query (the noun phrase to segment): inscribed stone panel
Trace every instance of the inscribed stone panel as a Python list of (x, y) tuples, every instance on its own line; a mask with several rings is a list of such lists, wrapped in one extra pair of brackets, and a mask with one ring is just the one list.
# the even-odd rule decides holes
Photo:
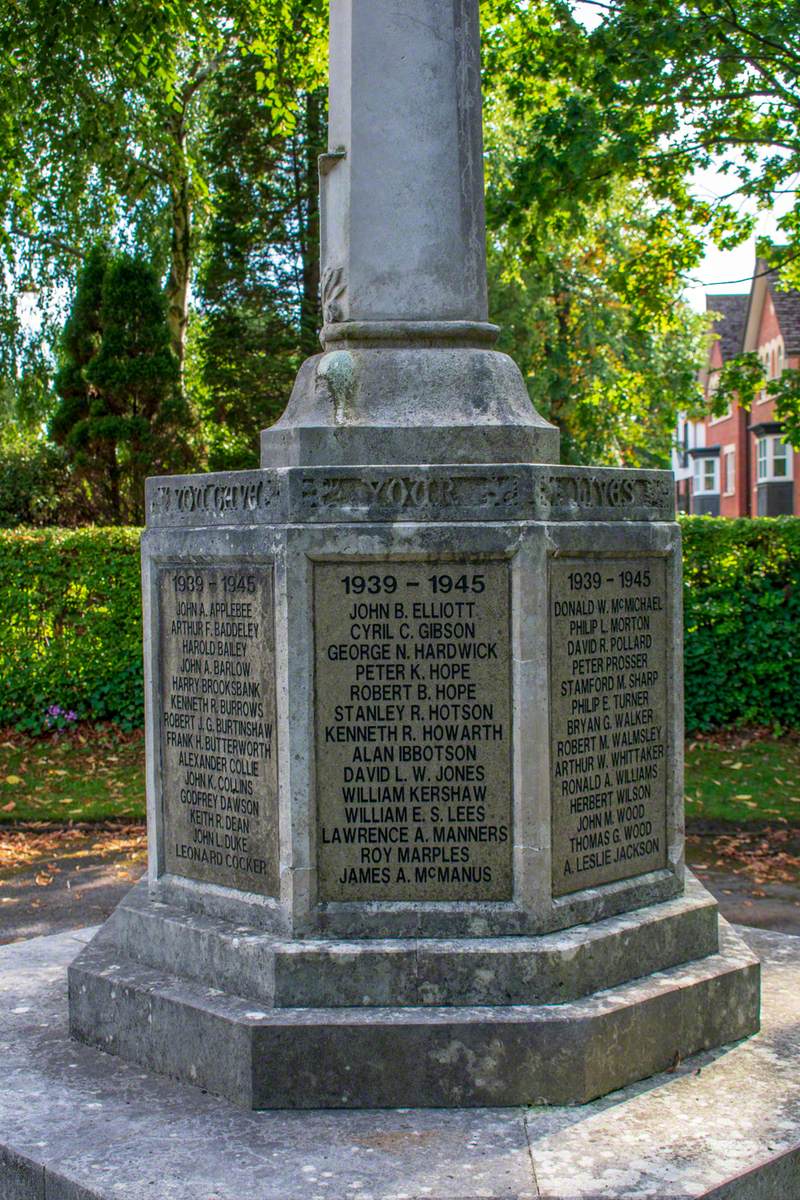
[(167, 872), (244, 891), (276, 897), (278, 889), (277, 775), (273, 589), (272, 569), (239, 564), (214, 567), (182, 565), (160, 568), (158, 584), (161, 658), (160, 735), (165, 862)]
[(667, 653), (667, 591), (665, 559), (651, 556), (623, 559), (582, 556), (552, 558), (550, 568), (550, 616), (551, 774), (553, 893), (557, 896), (642, 874), (667, 865), (666, 808), (668, 762)]
[(511, 709), (509, 568), (506, 562), (352, 562), (315, 565), (316, 711), (319, 888), (322, 901), (404, 900), (409, 901), (510, 900), (512, 892)]

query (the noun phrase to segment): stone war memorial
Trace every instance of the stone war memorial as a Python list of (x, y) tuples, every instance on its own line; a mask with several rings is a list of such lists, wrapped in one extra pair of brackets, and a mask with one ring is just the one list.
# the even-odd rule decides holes
[(250, 1108), (473, 1106), (583, 1103), (706, 1049), (738, 1040), (758, 1028), (758, 966), (734, 935), (720, 932), (715, 902), (684, 875), (682, 832), (681, 556), (669, 472), (559, 467), (558, 433), (533, 410), (517, 365), (493, 348), (498, 331), (487, 319), (478, 0), (333, 0), (331, 24), (330, 150), (321, 160), (323, 352), (303, 365), (283, 419), (263, 433), (260, 471), (149, 480), (143, 558), (148, 696), (150, 870), (70, 970), (70, 1020), (74, 1037)]
[[(714, 1191), (726, 1178), (778, 1154), (780, 1140), (747, 1142), (781, 1092), (773, 1043), (758, 1050), (760, 959), (718, 915), (715, 900), (684, 870), (681, 553), (669, 472), (560, 466), (558, 431), (535, 412), (517, 365), (497, 350), (487, 308), (478, 0), (331, 0), (329, 151), (320, 159), (323, 323), (320, 353), (302, 366), (283, 418), (262, 434), (260, 470), (149, 480), (142, 554), (147, 695), (149, 872), (69, 962), (69, 1031), (58, 1060), (83, 1072), (62, 1103), (87, 1121), (86, 1098), (112, 1147), (101, 1171), (83, 1148), (60, 1149), (87, 1191), (46, 1191), (46, 1196), (389, 1197), (789, 1196), (789, 1191)], [(620, 1190), (623, 1167), (647, 1149), (640, 1190)], [(510, 1110), (545, 1105), (541, 1137)], [(682, 1190), (667, 1189), (670, 1164), (683, 1163)], [(610, 1146), (617, 1177), (597, 1192)], [(618, 1109), (589, 1103), (625, 1087)], [(594, 1138), (582, 1127), (575, 1105), (589, 1105)], [(385, 1110), (392, 1114), (252, 1110)]]

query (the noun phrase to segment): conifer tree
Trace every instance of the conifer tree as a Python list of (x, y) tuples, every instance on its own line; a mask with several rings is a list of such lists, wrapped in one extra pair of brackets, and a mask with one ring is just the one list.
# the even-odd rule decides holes
[(190, 467), (192, 415), (179, 387), (179, 365), (171, 348), (164, 295), (155, 272), (147, 262), (129, 255), (112, 256), (99, 247), (91, 252), (79, 278), (75, 299), (62, 341), (62, 364), (55, 381), (60, 402), (50, 424), (51, 437), (66, 448), (76, 474), (84, 481), (96, 519), (113, 524), (144, 522), (144, 481), (147, 476)]

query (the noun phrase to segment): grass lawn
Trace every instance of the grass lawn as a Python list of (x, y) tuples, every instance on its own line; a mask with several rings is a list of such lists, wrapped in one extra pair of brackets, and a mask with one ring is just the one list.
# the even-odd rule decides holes
[[(0, 824), (94, 822), (112, 820), (130, 822), (145, 820), (143, 733), (124, 734), (107, 726), (33, 739), (12, 733), (0, 733)], [(750, 733), (717, 735), (688, 741), (686, 749), (686, 820), (730, 825), (787, 824), (800, 827), (800, 736), (795, 734), (776, 739)]]
[(689, 741), (686, 747), (685, 789), (687, 822), (707, 822), (718, 824), (742, 825), (786, 823), (800, 827), (800, 736), (793, 734), (778, 739), (751, 734), (725, 734)]
[(0, 734), (0, 825), (30, 822), (56, 823), (114, 821), (136, 822), (145, 820), (144, 733), (124, 734), (110, 727), (99, 727), (33, 739), (5, 731)]

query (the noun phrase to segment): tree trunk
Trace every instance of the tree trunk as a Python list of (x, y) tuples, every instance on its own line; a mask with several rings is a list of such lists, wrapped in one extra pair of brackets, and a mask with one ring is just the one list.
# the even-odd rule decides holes
[(299, 208), (305, 210), (305, 220), (300, 220), (302, 265), (301, 342), (304, 353), (311, 354), (319, 351), (318, 337), (321, 320), (319, 292), (320, 284), (319, 255), (320, 227), (318, 157), (324, 150), (325, 125), (322, 95), (319, 90), (307, 93), (305, 100), (305, 130), (303, 195), (298, 197)]
[(122, 524), (121, 474), (116, 449), (116, 445), (112, 443), (109, 447), (109, 462), (107, 475), (108, 483), (108, 500), (112, 525), (118, 525)]
[(186, 141), (183, 117), (176, 116), (172, 130), (175, 146), (176, 171), (170, 185), (171, 199), (171, 250), (170, 269), (166, 290), (168, 309), (167, 315), (172, 347), (179, 363), (182, 375), (185, 355), (192, 262), (192, 206), (189, 175), (186, 159)]

